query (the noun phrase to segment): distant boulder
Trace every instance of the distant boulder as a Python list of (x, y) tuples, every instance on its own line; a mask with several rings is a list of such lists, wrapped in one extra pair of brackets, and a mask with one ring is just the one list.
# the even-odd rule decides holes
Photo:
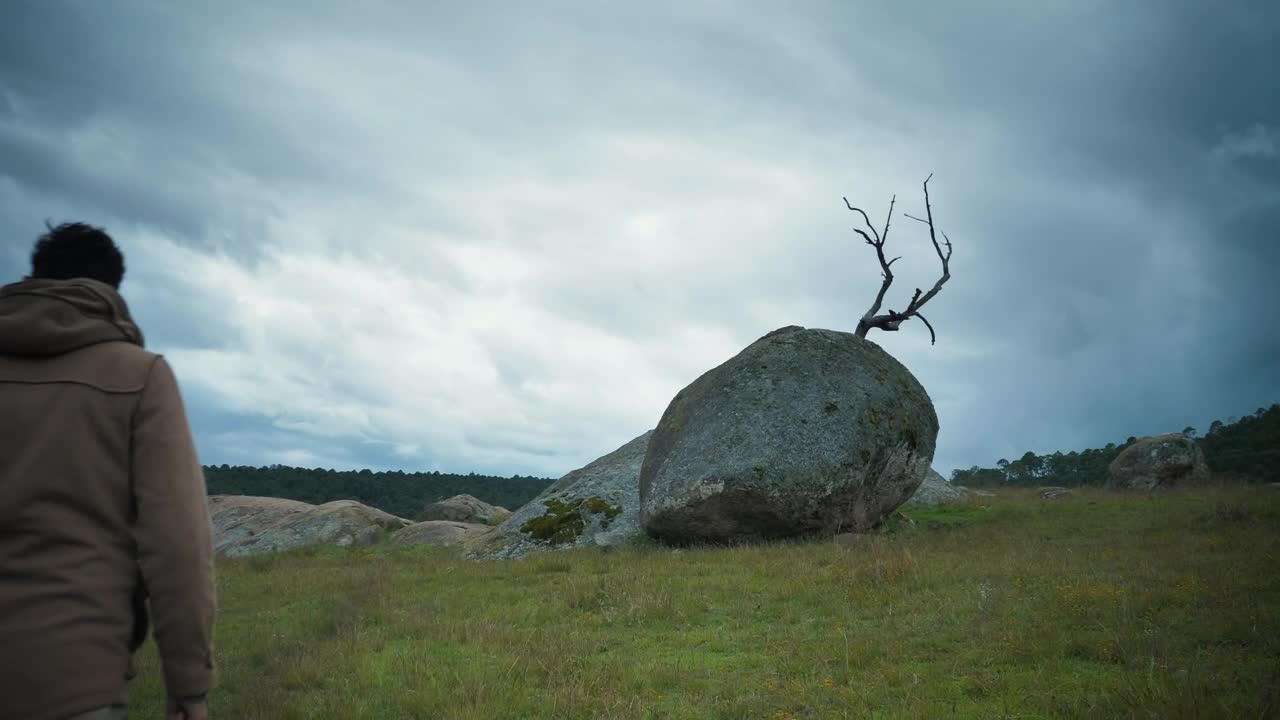
[(208, 504), (214, 535), (214, 552), (223, 553), (230, 547), (240, 541), (253, 536), (265, 528), (288, 517), (313, 510), (316, 506), (305, 502), (282, 498), (232, 495), (216, 495), (208, 497)]
[(1066, 487), (1052, 486), (1047, 487), (1042, 487), (1037, 490), (1039, 495), (1042, 499), (1055, 500), (1062, 499), (1072, 496), (1072, 491)]
[(209, 501), (215, 533), (215, 552), (230, 557), (257, 554), (317, 545), (366, 545), (375, 542), (387, 531), (394, 531), (413, 523), (352, 500), (338, 500), (317, 506), (290, 500), (245, 496), (213, 496)]
[(449, 521), (490, 525), (496, 525), (512, 515), (511, 511), (499, 506), (495, 506), (465, 493), (427, 505), (419, 516), (422, 521)]
[(1109, 466), (1108, 488), (1123, 490), (1160, 490), (1178, 486), (1202, 484), (1209, 480), (1210, 474), (1203, 453), (1194, 440), (1180, 433), (1161, 435), (1141, 438), (1122, 451)]
[(653, 433), (640, 476), (641, 524), (649, 535), (673, 543), (754, 541), (797, 536), (866, 531), (876, 526), (916, 492), (932, 462), (939, 425), (932, 403), (915, 376), (877, 344), (850, 333), (790, 326), (767, 334), (724, 363), (703, 374), (674, 397)]
[(954, 485), (944, 479), (942, 475), (931, 468), (915, 493), (906, 503), (910, 505), (928, 506), (964, 500), (970, 496), (970, 491), (965, 487)]
[(451, 546), (459, 545), (469, 539), (494, 531), (492, 526), (483, 524), (436, 520), (415, 523), (397, 531), (390, 538), (389, 545), (418, 545)]
[(640, 468), (651, 434), (650, 430), (617, 449), (563, 476), (531, 501), (517, 510), (490, 534), (467, 541), (465, 554), (474, 559), (509, 559), (521, 557), (531, 552), (566, 549), (583, 546), (617, 546), (644, 535), (639, 527), (639, 480)]

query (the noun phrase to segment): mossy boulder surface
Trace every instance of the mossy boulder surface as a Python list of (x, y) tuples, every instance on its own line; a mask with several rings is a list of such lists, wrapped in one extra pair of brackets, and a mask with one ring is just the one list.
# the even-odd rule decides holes
[(589, 523), (598, 522), (601, 530), (605, 530), (622, 511), (621, 506), (613, 506), (598, 496), (570, 500), (550, 499), (542, 501), (547, 512), (531, 518), (521, 525), (521, 532), (528, 534), (533, 539), (552, 545), (575, 543), (581, 536)]
[(870, 530), (915, 493), (931, 466), (939, 427), (936, 413), (925, 389), (907, 369), (876, 344), (851, 333), (789, 326), (769, 333), (726, 362), (702, 375), (674, 397), (654, 431), (640, 473), (641, 525), (649, 535), (672, 543), (753, 541)]
[(639, 524), (639, 472), (651, 431), (635, 438), (621, 447), (560, 478), (537, 497), (517, 510), (490, 533), (466, 542), (464, 554), (474, 559), (509, 559), (521, 557), (531, 552), (565, 549), (589, 545), (617, 546), (642, 536)]

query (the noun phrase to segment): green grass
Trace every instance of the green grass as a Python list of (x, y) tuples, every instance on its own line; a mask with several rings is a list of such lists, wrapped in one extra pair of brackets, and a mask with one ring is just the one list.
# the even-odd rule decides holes
[[(219, 562), (220, 618), (216, 639), (221, 686), (210, 699), (214, 718), (289, 720), (293, 718), (689, 718), (1280, 718), (1280, 491), (1268, 488), (1218, 487), (1150, 496), (1077, 489), (1069, 500), (1047, 501), (1018, 490), (949, 507), (907, 509), (890, 531), (839, 544), (827, 541), (677, 551), (650, 545), (611, 552), (574, 550), (509, 562), (473, 563), (439, 547), (323, 549)], [(163, 696), (152, 642), (140, 656), (131, 709), (139, 717), (155, 717)]]

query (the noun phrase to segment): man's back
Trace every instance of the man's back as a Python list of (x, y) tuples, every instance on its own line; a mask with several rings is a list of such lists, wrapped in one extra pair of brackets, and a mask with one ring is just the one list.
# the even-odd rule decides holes
[(151, 612), (170, 694), (176, 698), (202, 694), (213, 687), (211, 636), (215, 608), (211, 538), (204, 485), (175, 378), (164, 358), (142, 349), (143, 338), (113, 286), (83, 277), (69, 280), (29, 280), (0, 288), (0, 529), (0, 718), (57, 719), (124, 701), (130, 657), (145, 632), (144, 593), (151, 596)]

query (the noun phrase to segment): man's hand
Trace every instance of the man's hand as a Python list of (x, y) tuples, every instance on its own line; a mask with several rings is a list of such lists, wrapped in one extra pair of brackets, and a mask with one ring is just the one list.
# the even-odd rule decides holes
[(206, 700), (192, 701), (180, 701), (171, 698), (167, 703), (165, 720), (208, 720), (208, 705)]

